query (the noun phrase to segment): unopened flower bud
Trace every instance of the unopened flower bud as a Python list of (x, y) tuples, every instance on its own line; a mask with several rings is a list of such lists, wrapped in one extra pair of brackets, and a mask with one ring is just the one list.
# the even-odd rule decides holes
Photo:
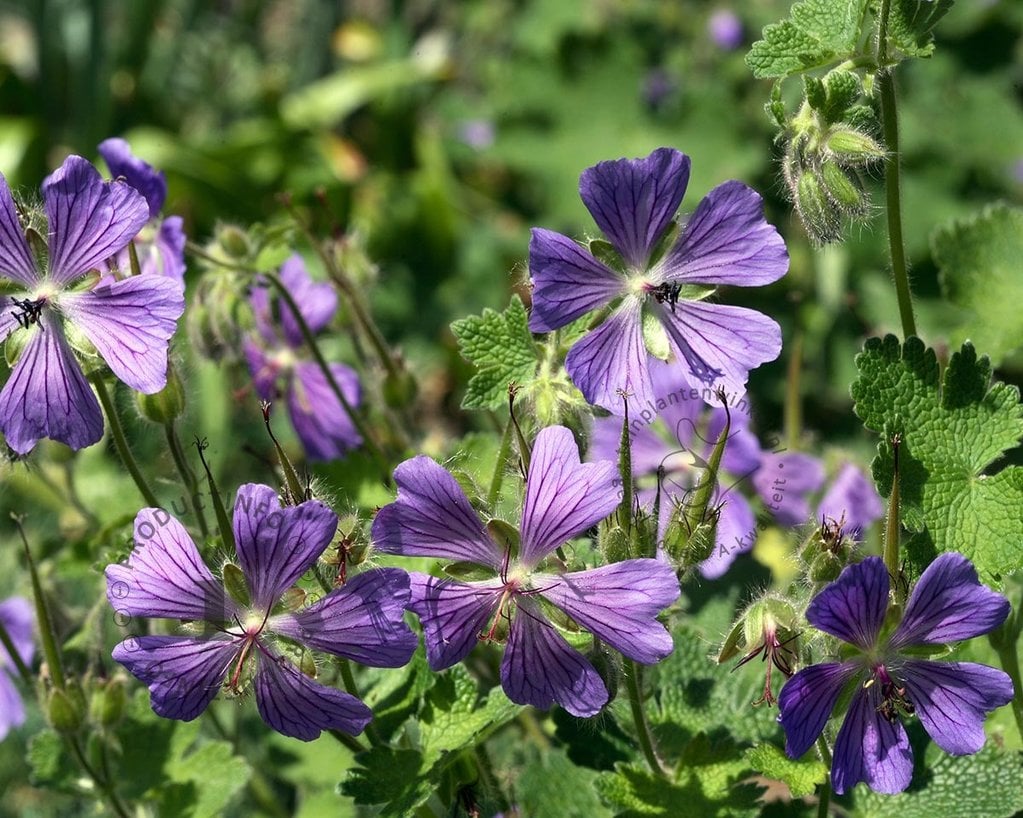
[(415, 379), (407, 370), (396, 373), (388, 373), (382, 384), (382, 392), (386, 405), (391, 408), (403, 408), (411, 406), (417, 395), (418, 387)]
[(151, 394), (135, 393), (137, 407), (144, 418), (156, 424), (165, 425), (171, 423), (181, 415), (185, 406), (185, 396), (183, 386), (174, 366), (169, 361), (168, 365), (166, 386), (157, 393)]
[(857, 183), (835, 162), (825, 161), (821, 168), (821, 180), (828, 196), (839, 208), (844, 214), (850, 217), (854, 217), (861, 214), (865, 206), (865, 198)]
[(121, 677), (115, 677), (99, 684), (93, 691), (90, 700), (90, 720), (95, 724), (101, 727), (108, 728), (115, 726), (123, 716), (126, 702), (125, 686)]
[(244, 259), (249, 257), (252, 251), (248, 237), (242, 229), (234, 225), (219, 225), (216, 231), (215, 238), (216, 242), (226, 255), (232, 259)]
[(607, 564), (620, 562), (630, 558), (630, 543), (629, 536), (621, 526), (606, 523), (601, 525), (598, 531), (598, 546)]
[(841, 220), (839, 212), (828, 197), (820, 180), (812, 170), (806, 170), (797, 180), (795, 204), (802, 222), (812, 243), (818, 246), (836, 241), (841, 238)]
[(50, 693), (47, 704), (47, 714), (50, 724), (56, 731), (64, 733), (72, 733), (77, 731), (82, 723), (83, 708), (75, 696), (71, 695), (69, 690), (54, 688)]
[(881, 145), (869, 135), (847, 127), (836, 127), (829, 132), (824, 141), (825, 150), (833, 156), (837, 162), (850, 166), (861, 167), (885, 158), (885, 152)]

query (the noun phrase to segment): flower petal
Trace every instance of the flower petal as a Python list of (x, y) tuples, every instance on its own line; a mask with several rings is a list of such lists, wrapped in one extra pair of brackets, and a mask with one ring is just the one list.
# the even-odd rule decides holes
[(600, 228), (630, 266), (640, 270), (645, 269), (653, 248), (671, 222), (681, 203), (688, 184), (691, 164), (688, 156), (674, 149), (660, 147), (645, 158), (604, 161), (584, 171), (580, 180), (580, 196)]
[[(169, 216), (163, 219), (156, 234), (150, 242), (135, 241), (142, 274), (164, 276), (183, 283), (186, 266), (184, 254), (187, 239), (183, 227), (183, 219), (179, 216)], [(128, 269), (130, 261), (126, 264), (119, 259), (119, 266), (123, 269)]]
[(10, 297), (0, 296), (0, 344), (9, 336), (11, 332), (21, 326), (20, 322), (14, 315), (21, 312), (20, 308), (15, 305)]
[(492, 619), (498, 612), (503, 590), (503, 581), (496, 579), (486, 582), (467, 583), (433, 577), (429, 575), (414, 572), (410, 574), (411, 586), (411, 600), (409, 607), (419, 618), (423, 628), (428, 662), (432, 670), (442, 670), (460, 661), (472, 650)]
[(878, 557), (868, 557), (860, 563), (848, 566), (843, 570), (838, 579), (824, 588), (811, 602), (807, 609), (806, 618), (815, 627), (865, 650), (871, 650), (875, 645), (888, 608), (889, 576), (883, 561)]
[[(296, 364), (287, 392), (287, 403), (290, 419), (310, 461), (327, 461), (340, 458), (363, 442), (349, 414), (341, 404), (319, 365), (312, 362), (304, 361)], [(361, 389), (357, 374), (349, 367), (342, 364), (331, 364), (330, 369), (342, 393), (353, 408), (358, 406), (361, 398)]]
[(518, 596), (516, 612), (512, 620), (508, 641), (501, 666), (501, 678), (502, 686), (509, 698), (515, 703), (548, 709), (555, 701), (572, 715), (583, 718), (593, 716), (603, 708), (609, 697), (605, 684), (590, 662), (568, 644), (565, 640), (542, 615), (536, 605), (526, 597)]
[(541, 430), (534, 443), (525, 492), (525, 500), (522, 514), (520, 563), (528, 568), (533, 567), (549, 553), (610, 514), (620, 501), (620, 489), (617, 483), (617, 472), (612, 462), (580, 464), (578, 447), (570, 429), (560, 426), (552, 426)]
[(113, 648), (112, 657), (150, 689), (152, 709), (161, 717), (190, 721), (202, 713), (216, 696), (241, 645), (240, 640), (218, 633), (210, 638), (198, 638), (179, 636), (152, 636), (130, 637)]
[(561, 234), (541, 228), (532, 228), (529, 249), (529, 270), (532, 281), (532, 304), (528, 328), (533, 332), (547, 332), (561, 327), (592, 310), (608, 303), (625, 290), (626, 282), (622, 275), (612, 270), (571, 239)]
[(899, 720), (888, 721), (880, 712), (880, 684), (875, 684), (854, 694), (834, 747), (832, 767), (832, 783), (835, 794), (843, 794), (851, 791), (858, 782), (863, 781), (876, 792), (890, 794), (902, 792), (911, 782), (913, 767), (913, 754), (904, 728)]
[[(286, 260), (280, 270), (280, 278), (294, 300), (311, 333), (315, 334), (327, 327), (337, 310), (338, 298), (332, 285), (328, 283), (314, 283), (307, 271), (302, 257), (296, 254)], [(305, 342), (298, 322), (293, 312), (284, 301), (280, 299), (281, 324), (287, 341), (293, 347), (297, 348)]]
[(266, 651), (260, 658), (254, 682), (256, 702), (260, 715), (269, 726), (281, 734), (306, 741), (317, 739), (323, 730), (337, 729), (352, 735), (360, 734), (373, 717), (371, 709), (357, 698), (347, 693), (315, 682), (302, 673), (289, 662)]
[(450, 473), (426, 456), (420, 455), (403, 462), (394, 470), (394, 477), (399, 489), (397, 500), (378, 511), (372, 527), (372, 538), (379, 551), (407, 556), (422, 556), (470, 562), (500, 570), (503, 556), (487, 532), (463, 491)]
[(103, 263), (127, 246), (149, 219), (149, 207), (144, 197), (126, 182), (103, 182), (97, 170), (85, 159), (72, 155), (67, 158), (59, 169), (45, 179), (42, 188), (49, 229), (49, 279), (59, 284), (67, 284), (94, 269), (104, 269)]
[(261, 400), (274, 401), (278, 398), (277, 382), (279, 371), (269, 356), (256, 340), (257, 336), (251, 335), (243, 341), (242, 350), (252, 378), (255, 391)]
[(235, 500), (233, 526), (236, 550), (244, 574), (248, 582), (254, 608), (264, 612), (269, 611), (280, 596), (308, 570), (331, 542), (337, 530), (337, 515), (322, 502), (311, 500), (298, 505), (281, 508), (276, 491), (268, 486), (256, 484), (245, 484), (239, 488)]
[(40, 278), (39, 272), (21, 226), (12, 194), (5, 177), (0, 173), (0, 278), (5, 278), (22, 284), (29, 288), (34, 288)]
[(931, 738), (945, 751), (954, 755), (972, 754), (979, 751), (985, 743), (984, 722), (987, 713), (1010, 702), (1013, 697), (1013, 685), (1009, 676), (1003, 671), (980, 664), (959, 662), (939, 662), (923, 660), (909, 660), (897, 668), (918, 717)]
[(807, 752), (821, 734), (835, 707), (838, 698), (844, 687), (857, 673), (857, 666), (851, 663), (825, 663), (809, 666), (799, 671), (786, 682), (779, 694), (778, 703), (780, 712), (779, 721), (786, 735), (786, 752), (790, 758), (797, 759)]
[(763, 202), (759, 194), (743, 183), (733, 180), (719, 185), (708, 193), (686, 224), (681, 237), (664, 260), (662, 267), (664, 279), (671, 282), (749, 286), (765, 285), (779, 279), (787, 272), (789, 261), (785, 243), (775, 228), (766, 221), (763, 215)]
[[(777, 358), (781, 349), (781, 329), (774, 320), (754, 310), (734, 306), (702, 302), (680, 301), (672, 311), (657, 303), (649, 306), (659, 316), (679, 354), (687, 363), (692, 377), (712, 387), (713, 392), (723, 388), (729, 406), (736, 405), (745, 393), (749, 371)], [(721, 402), (713, 395), (709, 403), (717, 405)]]
[(757, 529), (755, 516), (748, 501), (733, 484), (729, 490), (715, 492), (713, 504), (720, 507), (720, 514), (716, 530), (714, 552), (699, 565), (700, 574), (709, 579), (715, 579), (723, 576), (738, 556), (751, 550), (756, 540)]
[(18, 690), (11, 679), (6, 673), (0, 672), (0, 742), (7, 736), (11, 728), (17, 727), (25, 722), (25, 714), (24, 703)]
[(810, 519), (811, 514), (807, 496), (820, 488), (824, 480), (824, 467), (816, 457), (797, 452), (768, 452), (761, 453), (760, 466), (752, 478), (753, 485), (766, 507), (778, 522), (785, 526), (802, 525)]
[(409, 577), (403, 570), (392, 568), (370, 569), (353, 577), (318, 601), (294, 614), (285, 614), (273, 617), (267, 623), (266, 629), (291, 638), (310, 648), (338, 655), (368, 666), (381, 667), (401, 667), (409, 661), (418, 643), (418, 639), (405, 622), (404, 612), (410, 601)]
[(628, 393), (630, 405), (645, 406), (654, 399), (649, 372), (649, 357), (642, 335), (641, 303), (638, 299), (629, 297), (599, 326), (573, 345), (566, 358), (565, 367), (570, 377), (589, 403), (600, 406), (617, 415), (624, 415), (624, 406), (620, 391)]
[(227, 598), (222, 584), (216, 580), (202, 559), (192, 539), (180, 522), (162, 509), (146, 508), (139, 511), (134, 522), (134, 548), (129, 556), (127, 565), (112, 564), (106, 567), (107, 597), (111, 605), (119, 615), (168, 618), (218, 623), (231, 621), (237, 612), (236, 606)]
[[(34, 639), (33, 635), (35, 618), (32, 604), (27, 599), (20, 597), (12, 597), (0, 603), (0, 622), (4, 627), (16, 651), (26, 665), (31, 665), (34, 650)], [(0, 645), (0, 667), (14, 667), (4, 646)]]
[(629, 658), (645, 664), (653, 664), (668, 656), (673, 650), (672, 638), (666, 629), (655, 617), (681, 596), (678, 580), (671, 566), (654, 559), (631, 559), (594, 569), (555, 576), (534, 575), (533, 585), (543, 597), (568, 614), (579, 624)]
[(896, 650), (906, 646), (926, 644), (939, 644), (967, 639), (986, 634), (1000, 625), (1010, 613), (1010, 606), (1006, 598), (981, 584), (973, 564), (959, 553), (940, 554), (925, 570), (910, 595), (904, 617), (890, 640), (891, 647)]
[(61, 310), (93, 344), (115, 375), (133, 389), (148, 394), (154, 394), (166, 386), (169, 341), (184, 310), (184, 288), (182, 283), (165, 277), (138, 275), (119, 281), (106, 277), (90, 292), (61, 294), (58, 299)]
[(167, 185), (164, 173), (155, 169), (148, 163), (133, 154), (128, 142), (119, 138), (108, 138), (99, 144), (98, 151), (106, 163), (112, 177), (116, 178), (121, 177), (146, 198), (151, 218), (155, 218), (162, 208), (167, 192)]
[(844, 520), (843, 529), (857, 540), (861, 540), (866, 529), (883, 516), (884, 506), (871, 480), (857, 467), (851, 463), (846, 463), (841, 468), (828, 490), (820, 501), (817, 512), (817, 519)]
[(8, 445), (21, 455), (30, 451), (39, 439), (45, 437), (59, 441), (77, 450), (100, 441), (103, 431), (103, 417), (98, 403), (67, 343), (60, 323), (52, 316), (44, 313), (38, 325), (30, 328), (31, 336), (0, 395), (0, 430), (4, 433)]

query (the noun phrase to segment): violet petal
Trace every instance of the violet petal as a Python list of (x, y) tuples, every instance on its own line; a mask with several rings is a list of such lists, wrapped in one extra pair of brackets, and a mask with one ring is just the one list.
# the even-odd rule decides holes
[(878, 793), (891, 794), (902, 792), (910, 784), (913, 768), (913, 754), (904, 728), (899, 720), (889, 721), (880, 711), (880, 684), (875, 684), (868, 688), (862, 688), (854, 694), (834, 747), (832, 767), (832, 783), (835, 794), (846, 794), (860, 781), (866, 782), (869, 787)]
[[(338, 301), (337, 294), (330, 283), (314, 283), (306, 269), (304, 261), (300, 255), (291, 255), (280, 268), (280, 278), (296, 303), (311, 333), (315, 334), (326, 328), (336, 312)], [(302, 346), (305, 342), (298, 322), (293, 312), (283, 299), (279, 299), (282, 326), (286, 340), (294, 349)]]
[(798, 759), (807, 752), (821, 734), (834, 709), (842, 689), (859, 670), (854, 663), (824, 663), (805, 667), (787, 680), (780, 692), (778, 699), (780, 713), (779, 721), (786, 735), (786, 752), (790, 758)]
[(844, 520), (843, 528), (851, 536), (860, 541), (867, 528), (883, 516), (884, 506), (871, 480), (857, 467), (851, 463), (845, 463), (837, 474), (828, 490), (820, 501), (817, 512), (817, 520), (830, 519), (837, 521)]
[(871, 556), (859, 563), (848, 566), (843, 570), (837, 580), (827, 586), (812, 600), (806, 611), (806, 618), (815, 627), (867, 651), (871, 650), (875, 645), (888, 608), (889, 580), (888, 571), (880, 557)]
[(10, 189), (4, 176), (0, 173), (0, 278), (6, 278), (18, 282), (30, 289), (34, 288), (40, 279), (40, 275), (17, 215), (17, 210)]
[(146, 198), (151, 218), (156, 218), (162, 208), (167, 192), (167, 185), (165, 175), (162, 171), (158, 171), (148, 163), (134, 155), (128, 142), (119, 138), (108, 138), (99, 144), (98, 151), (114, 178), (121, 177)]
[[(303, 361), (295, 365), (286, 395), (289, 417), (310, 461), (328, 461), (338, 459), (362, 443), (362, 439), (349, 415), (337, 397), (319, 365), (313, 362)], [(330, 370), (342, 394), (353, 408), (360, 404), (361, 388), (356, 372), (345, 364), (330, 364)]]
[(410, 575), (412, 597), (409, 607), (419, 618), (423, 628), (428, 662), (432, 670), (442, 670), (462, 660), (473, 648), (498, 612), (504, 585), (500, 579), (469, 583), (439, 578), (413, 571)]

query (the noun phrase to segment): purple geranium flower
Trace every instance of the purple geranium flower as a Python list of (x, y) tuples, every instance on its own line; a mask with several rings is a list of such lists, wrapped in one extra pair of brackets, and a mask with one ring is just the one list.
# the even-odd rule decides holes
[[(136, 250), (142, 274), (164, 275), (183, 282), (185, 270), (184, 252), (186, 241), (182, 217), (170, 216), (161, 219), (159, 215), (167, 194), (167, 186), (164, 172), (156, 170), (146, 162), (134, 156), (128, 143), (124, 139), (110, 138), (99, 144), (98, 150), (114, 178), (122, 178), (146, 198), (149, 209), (149, 220), (135, 240)], [(127, 246), (118, 254), (118, 266), (123, 270), (130, 269)]]
[[(0, 621), (10, 638), (17, 653), (27, 666), (31, 663), (33, 655), (33, 628), (34, 618), (31, 604), (25, 599), (18, 597), (12, 597), (0, 603)], [(25, 709), (20, 695), (8, 673), (14, 674), (14, 663), (3, 645), (0, 643), (0, 740), (4, 739), (11, 728), (23, 724), (25, 720)]]
[(203, 712), (222, 687), (238, 693), (251, 676), (258, 710), (266, 723), (282, 734), (309, 741), (328, 728), (358, 734), (373, 717), (369, 707), (353, 696), (318, 683), (285, 656), (295, 654), (287, 642), (377, 667), (400, 667), (408, 662), (418, 641), (402, 618), (409, 599), (409, 577), (400, 569), (376, 569), (363, 572), (305, 608), (293, 612), (280, 603), (281, 597), (315, 562), (336, 534), (337, 515), (317, 500), (281, 509), (276, 491), (266, 485), (246, 484), (238, 490), (232, 523), (238, 558), (251, 601), (245, 606), (231, 597), (209, 571), (184, 527), (162, 509), (143, 509), (135, 519), (134, 548), (127, 565), (110, 565), (106, 570), (108, 600), (121, 615), (178, 619), (209, 624), (211, 634), (130, 637), (114, 648), (113, 657), (150, 688), (154, 712), (163, 717), (189, 721)]
[(79, 156), (70, 156), (42, 185), (47, 227), (33, 226), (33, 235), (48, 235), (45, 265), (29, 245), (7, 182), (0, 175), (0, 275), (25, 290), (0, 297), (0, 343), (13, 333), (23, 334), (24, 348), (0, 396), (0, 427), (10, 447), (20, 454), (28, 453), (40, 437), (50, 437), (78, 450), (100, 440), (104, 421), (99, 404), (73, 354), (72, 346), (100, 355), (117, 377), (139, 392), (151, 394), (165, 388), (169, 340), (184, 309), (182, 283), (161, 277), (138, 276), (119, 281), (107, 273), (109, 260), (116, 257), (149, 218), (145, 199), (125, 182), (103, 182), (95, 168)]
[(781, 236), (763, 219), (760, 195), (739, 181), (727, 181), (711, 191), (674, 237), (674, 217), (688, 185), (690, 159), (676, 150), (660, 148), (644, 159), (607, 161), (585, 170), (580, 179), (580, 196), (618, 255), (614, 261), (603, 251), (599, 259), (564, 235), (534, 227), (528, 256), (534, 297), (529, 325), (534, 333), (554, 330), (595, 309), (619, 302), (606, 320), (572, 347), (566, 359), (567, 372), (589, 402), (622, 415), (621, 390), (630, 394), (638, 406), (654, 399), (650, 370), (650, 358), (672, 355), (684, 361), (697, 381), (712, 386), (708, 396), (723, 388), (731, 404), (744, 392), (749, 370), (777, 357), (781, 349), (781, 330), (775, 321), (750, 309), (711, 303), (707, 298), (718, 285), (747, 286), (769, 284), (785, 274), (789, 260)]
[[(361, 444), (362, 439), (318, 364), (302, 355), (304, 341), (298, 322), (286, 304), (278, 299), (279, 322), (274, 319), (274, 307), (267, 287), (253, 287), (250, 299), (258, 332), (244, 342), (244, 352), (257, 392), (263, 400), (273, 401), (283, 391), (292, 423), (309, 459), (322, 461), (335, 459)], [(311, 332), (319, 332), (329, 324), (337, 308), (337, 295), (329, 284), (312, 282), (300, 256), (292, 255), (281, 268), (280, 278), (291, 294)], [(353, 407), (358, 405), (361, 391), (357, 375), (349, 366), (337, 363), (330, 365), (331, 371), (348, 403)]]
[(581, 464), (571, 430), (556, 426), (541, 430), (533, 446), (518, 547), (496, 543), (451, 474), (424, 455), (403, 462), (395, 471), (399, 498), (378, 513), (371, 534), (380, 551), (471, 563), (497, 575), (484, 581), (465, 582), (412, 573), (412, 610), (422, 619), (428, 660), (432, 669), (444, 669), (463, 659), (480, 639), (493, 639), (504, 620), (508, 622), (508, 640), (501, 667), (502, 686), (512, 701), (545, 709), (557, 702), (575, 716), (593, 716), (608, 702), (609, 692), (592, 663), (570, 645), (546, 616), (544, 604), (553, 605), (616, 650), (640, 663), (654, 663), (671, 653), (673, 640), (655, 616), (679, 597), (679, 586), (671, 567), (652, 559), (635, 559), (574, 573), (551, 573), (539, 567), (546, 556), (608, 515), (620, 501), (613, 463)]
[(779, 696), (780, 720), (786, 734), (786, 751), (791, 758), (801, 757), (817, 740), (844, 690), (852, 696), (833, 751), (832, 782), (836, 794), (846, 793), (862, 780), (879, 793), (899, 793), (909, 785), (913, 769), (912, 752), (899, 716), (916, 714), (933, 741), (952, 755), (976, 753), (985, 742), (983, 724), (986, 713), (1011, 701), (1014, 692), (1010, 678), (1000, 670), (970, 662), (941, 662), (922, 659), (920, 648), (972, 638), (990, 632), (1004, 621), (1011, 607), (1005, 598), (980, 584), (974, 566), (960, 554), (946, 553), (936, 558), (924, 572), (909, 598), (902, 620), (890, 635), (884, 626), (889, 602), (889, 576), (883, 561), (875, 556), (844, 569), (838, 579), (816, 596), (807, 609), (806, 618), (815, 627), (850, 644), (858, 651), (850, 659), (806, 667), (788, 681)]
[(884, 514), (884, 505), (871, 480), (856, 466), (851, 463), (844, 463), (819, 503), (816, 516), (818, 521), (834, 521), (848, 536), (857, 541), (862, 540), (865, 531)]
[[(689, 385), (677, 367), (656, 361), (651, 364), (651, 381), (656, 401), (644, 406), (630, 400), (630, 436), (632, 471), (637, 484), (637, 500), (652, 509), (656, 495), (658, 474), (663, 470), (659, 531), (663, 537), (673, 509), (671, 500), (682, 501), (707, 477), (707, 463), (727, 420), (724, 408), (708, 407), (701, 398), (701, 391)], [(758, 528), (753, 508), (741, 489), (749, 480), (775, 518), (795, 508), (805, 509), (799, 519), (805, 520), (808, 514), (805, 493), (819, 487), (819, 463), (803, 454), (764, 451), (750, 427), (749, 407), (745, 400), (730, 409), (731, 424), (712, 503), (719, 511), (714, 552), (700, 564), (700, 572), (709, 579), (722, 576), (737, 556), (753, 548)], [(621, 420), (613, 417), (595, 419), (588, 460), (618, 460), (621, 437)]]

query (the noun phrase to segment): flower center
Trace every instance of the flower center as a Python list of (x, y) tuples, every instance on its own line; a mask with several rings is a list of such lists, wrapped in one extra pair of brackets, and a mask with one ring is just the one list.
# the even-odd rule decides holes
[(888, 722), (895, 722), (899, 715), (910, 716), (914, 714), (915, 708), (908, 695), (905, 687), (897, 682), (889, 673), (887, 668), (883, 665), (877, 665), (874, 669), (874, 676), (863, 685), (868, 688), (875, 683), (880, 683), (881, 702), (876, 709)]
[(47, 296), (43, 295), (34, 299), (26, 298), (27, 299), (12, 298), (11, 300), (17, 309), (11, 313), (22, 328), (27, 329), (34, 324), (39, 324), (43, 309), (47, 303)]
[(681, 283), (673, 282), (664, 282), (658, 286), (649, 290), (648, 293), (652, 297), (660, 304), (667, 303), (674, 314), (682, 288)]

